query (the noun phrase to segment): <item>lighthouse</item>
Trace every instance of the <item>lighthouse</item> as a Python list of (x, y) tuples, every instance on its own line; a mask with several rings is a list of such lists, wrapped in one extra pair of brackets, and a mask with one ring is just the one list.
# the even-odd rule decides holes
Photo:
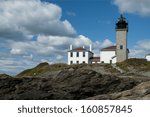
[(116, 25), (116, 52), (117, 62), (122, 62), (126, 60), (127, 58), (128, 60), (128, 56), (127, 41), (128, 26), (128, 24), (125, 17), (122, 16), (124, 15), (120, 15), (120, 17), (119, 17), (117, 22)]

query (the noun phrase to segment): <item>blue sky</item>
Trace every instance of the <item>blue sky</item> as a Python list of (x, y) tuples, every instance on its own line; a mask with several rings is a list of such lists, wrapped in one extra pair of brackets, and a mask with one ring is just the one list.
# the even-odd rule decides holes
[(132, 0), (68, 0), (32, 0), (28, 1), (24, 0), (19, 1), (17, 0), (10, 0), (6, 1), (2, 0), (0, 2), (0, 42), (0, 73), (5, 73), (14, 75), (25, 69), (31, 68), (40, 63), (41, 62), (47, 62), (51, 63), (66, 62), (67, 51), (70, 44), (73, 44), (73, 47), (85, 46), (87, 49), (91, 43), (96, 57), (99, 55), (99, 51), (101, 48), (109, 46), (116, 43), (115, 23), (122, 12), (129, 24), (128, 41), (128, 47), (130, 50), (130, 57), (137, 57), (144, 58), (145, 54), (150, 53), (150, 32), (149, 28), (150, 24), (150, 0)]
[[(123, 13), (129, 23), (129, 27), (128, 40), (129, 48), (132, 48), (136, 43), (138, 41), (145, 39), (149, 39), (150, 37), (150, 32), (149, 28), (150, 24), (150, 17), (141, 15), (136, 13), (120, 12), (119, 9), (112, 0), (42, 0), (45, 1), (51, 1), (56, 4), (60, 5), (63, 11), (62, 15), (62, 19), (68, 19), (76, 30), (77, 30), (78, 34), (82, 34), (89, 37), (91, 39), (95, 41), (98, 40), (102, 40), (107, 38), (109, 39), (115, 43), (115, 23), (120, 15), (122, 13)], [(123, 1), (127, 1), (129, 0), (125, 0)]]

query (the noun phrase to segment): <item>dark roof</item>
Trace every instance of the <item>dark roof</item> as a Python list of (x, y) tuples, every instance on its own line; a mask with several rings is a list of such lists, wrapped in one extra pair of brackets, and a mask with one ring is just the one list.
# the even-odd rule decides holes
[(118, 17), (118, 22), (116, 24), (116, 29), (128, 29), (128, 24), (125, 17), (122, 16), (124, 15), (120, 15), (119, 19)]
[(84, 48), (80, 47), (79, 48), (75, 48), (71, 50), (67, 51), (70, 52), (89, 52), (94, 53)]
[(101, 51), (116, 51), (116, 46), (111, 46), (101, 49)]
[(87, 50), (81, 47), (79, 48), (75, 48), (70, 51), (85, 51)]
[(100, 62), (100, 57), (93, 57), (91, 58), (92, 62)]
[[(116, 51), (116, 46), (111, 46), (101, 49), (101, 51)], [(129, 49), (127, 48), (128, 53), (130, 53)]]

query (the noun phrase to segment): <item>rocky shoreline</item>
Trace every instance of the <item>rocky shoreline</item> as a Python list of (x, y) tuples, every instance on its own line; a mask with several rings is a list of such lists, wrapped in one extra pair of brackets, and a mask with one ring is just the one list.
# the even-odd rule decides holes
[(3, 100), (9, 99), (10, 100), (79, 100), (92, 99), (97, 100), (106, 99), (111, 99), (115, 100), (122, 99), (150, 99), (150, 78), (146, 77), (130, 77), (126, 76), (120, 78), (121, 74), (117, 76), (114, 74), (102, 74), (93, 70), (89, 69), (79, 68), (69, 68), (53, 73), (46, 73), (42, 75), (37, 76), (25, 77), (14, 77), (16, 78), (8, 77), (1, 77), (0, 80), (0, 99)]

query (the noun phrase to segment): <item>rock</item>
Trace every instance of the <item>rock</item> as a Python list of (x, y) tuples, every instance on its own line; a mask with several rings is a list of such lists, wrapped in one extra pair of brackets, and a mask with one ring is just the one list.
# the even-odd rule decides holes
[[(41, 100), (42, 99), (48, 99), (52, 100), (63, 99), (70, 99), (68, 100), (77, 99), (88, 99), (90, 97), (94, 99), (122, 99), (121, 97), (122, 95), (126, 96), (127, 93), (130, 94), (129, 92), (122, 92), (127, 90), (134, 89), (134, 87), (140, 83), (139, 81), (134, 79), (128, 78), (120, 78), (114, 75), (102, 75), (102, 74), (92, 70), (89, 69), (77, 68), (70, 69), (72, 68), (68, 69), (64, 69), (53, 75), (50, 75), (46, 74), (41, 77), (41, 76), (36, 77), (16, 78), (6, 78), (0, 79), (0, 99), (18, 99), (16, 100), (25, 99), (31, 99), (29, 100), (37, 99)], [(149, 90), (145, 90), (143, 94), (149, 94)], [(148, 96), (144, 98), (148, 98)], [(117, 95), (112, 95), (115, 94)]]
[(68, 69), (68, 71), (75, 71), (73, 70), (75, 69), (72, 68)]
[(92, 97), (86, 99), (95, 100), (103, 99), (106, 100), (104, 99), (118, 100), (118, 99), (121, 100), (130, 100), (128, 99), (133, 100), (138, 99), (143, 100), (141, 99), (145, 100), (149, 100), (150, 98), (150, 81), (146, 82), (143, 82), (138, 85), (132, 89), (121, 92), (109, 94), (99, 95)]

